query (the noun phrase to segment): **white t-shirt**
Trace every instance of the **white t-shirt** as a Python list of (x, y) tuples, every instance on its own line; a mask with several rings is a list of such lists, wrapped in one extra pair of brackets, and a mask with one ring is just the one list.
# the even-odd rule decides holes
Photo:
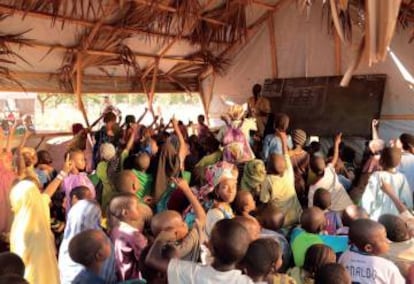
[(214, 284), (218, 283), (233, 284), (253, 284), (253, 281), (247, 276), (242, 274), (241, 270), (232, 270), (224, 272), (217, 271), (213, 267), (199, 264), (193, 262), (185, 261), (177, 259), (171, 259), (169, 263), (167, 271), (168, 283), (173, 284)]
[(395, 264), (385, 258), (363, 254), (352, 247), (344, 252), (339, 259), (338, 263), (342, 264), (346, 268), (350, 275), (353, 283), (368, 284), (404, 284), (406, 283), (404, 278)]
[(332, 204), (330, 209), (334, 211), (340, 211), (344, 210), (348, 206), (353, 204), (353, 203), (342, 184), (340, 183), (334, 167), (330, 162), (325, 169), (323, 177), (314, 184), (309, 187), (308, 200), (308, 206), (311, 207), (313, 206), (313, 202), (314, 194), (317, 189), (322, 188), (330, 192), (331, 196)]

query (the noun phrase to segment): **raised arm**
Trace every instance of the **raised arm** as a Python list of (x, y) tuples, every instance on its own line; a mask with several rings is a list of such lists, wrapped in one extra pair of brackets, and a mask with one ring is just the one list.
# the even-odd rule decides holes
[(21, 151), (25, 145), (28, 139), (32, 133), (31, 132), (26, 130), (26, 131), (19, 146), (17, 150), (17, 172), (19, 177), (24, 177), (25, 169), (26, 171), (26, 166), (23, 155), (22, 155)]
[(63, 180), (68, 174), (71, 171), (72, 167), (72, 163), (70, 159), (70, 155), (68, 153), (66, 156), (65, 162), (62, 169), (56, 177), (56, 178), (52, 180), (46, 188), (45, 187), (44, 193), (52, 197), (53, 195), (59, 187)]
[(183, 192), (187, 199), (190, 203), (194, 210), (195, 215), (199, 225), (203, 229), (206, 221), (206, 214), (204, 209), (198, 200), (196, 196), (195, 196), (187, 182), (183, 179), (174, 178), (173, 180), (177, 187), (178, 188)]
[(371, 124), (372, 130), (372, 140), (380, 139), (379, 136), (378, 130), (379, 122), (377, 119), (373, 119)]
[(154, 116), (153, 122), (148, 126), (148, 128), (152, 128), (157, 122), (159, 118), (159, 116)]
[(148, 111), (148, 108), (145, 108), (143, 114), (138, 118), (137, 123), (138, 124), (140, 124), (144, 118)]
[(340, 133), (335, 136), (334, 145), (334, 153), (331, 164), (335, 167), (338, 161), (339, 157), (339, 148), (341, 141), (342, 137), (342, 133)]
[(134, 144), (135, 139), (139, 126), (140, 125), (136, 123), (131, 126), (132, 132), (130, 136), (128, 142), (127, 140), (127, 144), (125, 148), (126, 151), (130, 152)]
[(281, 140), (282, 146), (282, 151), (283, 155), (287, 155), (289, 153), (288, 146), (287, 137), (286, 132), (282, 132), (278, 130), (276, 131), (278, 132), (276, 132), (278, 136)]
[(184, 138), (178, 125), (178, 121), (174, 118), (170, 121), (172, 121), (173, 127), (179, 141), (179, 150), (178, 152), (180, 160), (180, 163), (184, 163), (183, 162), (187, 153), (186, 144)]
[(9, 132), (7, 139), (6, 145), (5, 149), (7, 153), (10, 153), (11, 151), (12, 140), (15, 133), (16, 127), (17, 126), (15, 122), (10, 129)]

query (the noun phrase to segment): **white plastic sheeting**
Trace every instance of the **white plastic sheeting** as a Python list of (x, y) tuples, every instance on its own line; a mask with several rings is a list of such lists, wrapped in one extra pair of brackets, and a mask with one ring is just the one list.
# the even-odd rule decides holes
[[(284, 78), (310, 76), (324, 76), (335, 75), (335, 49), (333, 37), (327, 33), (326, 19), (322, 19), (321, 1), (314, 1), (309, 17), (300, 13), (295, 3), (285, 6), (274, 15), (277, 51), (278, 69), (279, 78)], [(217, 77), (215, 84), (213, 99), (210, 108), (211, 117), (219, 115), (225, 108), (222, 96), (237, 103), (244, 103), (251, 94), (251, 88), (254, 83), (263, 83), (264, 79), (270, 78), (272, 73), (269, 34), (265, 24), (256, 35), (237, 55), (233, 60), (232, 65), (224, 77)], [(404, 79), (392, 58), (388, 56), (385, 62), (379, 63), (370, 68), (363, 64), (356, 70), (355, 74), (369, 74), (382, 73), (387, 74), (387, 79), (381, 115), (401, 115), (414, 114), (414, 92)], [(412, 54), (414, 44), (408, 44), (409, 36), (408, 31), (397, 30), (390, 48), (397, 55), (408, 71), (414, 73), (414, 58)], [(399, 135), (403, 132), (409, 132), (414, 133), (414, 121), (383, 120), (381, 124), (380, 134), (386, 141)], [(357, 27), (354, 31), (352, 44), (342, 44), (342, 71), (344, 73), (353, 56), (361, 36), (360, 32)], [(352, 116), (352, 108), (348, 111)]]

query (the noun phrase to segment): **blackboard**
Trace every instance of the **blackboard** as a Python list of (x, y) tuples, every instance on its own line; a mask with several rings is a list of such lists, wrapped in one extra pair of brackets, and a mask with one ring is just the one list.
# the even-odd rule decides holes
[(353, 76), (351, 81), (348, 87), (342, 87), (338, 86), (343, 76), (318, 77), (277, 79), (266, 79), (263, 88), (263, 96), (269, 98), (273, 113), (283, 112), (289, 115), (291, 119), (290, 129), (300, 128), (306, 131), (308, 135), (327, 136), (333, 135), (340, 131), (347, 136), (356, 136), (367, 137), (371, 135), (371, 119), (379, 117), (381, 109), (386, 79), (386, 74), (375, 74), (371, 75), (363, 75)]

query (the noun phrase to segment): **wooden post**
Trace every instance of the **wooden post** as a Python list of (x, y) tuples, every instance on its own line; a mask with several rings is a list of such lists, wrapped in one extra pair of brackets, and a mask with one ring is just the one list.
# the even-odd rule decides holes
[(270, 44), (270, 50), (272, 61), (272, 72), (273, 78), (277, 78), (278, 76), (278, 70), (277, 57), (276, 38), (275, 31), (273, 14), (271, 14), (267, 21), (268, 25), (268, 29)]
[(340, 38), (336, 30), (335, 30), (334, 34), (335, 50), (335, 71), (336, 75), (340, 75), (342, 74), (342, 70), (341, 45), (342, 43)]
[(75, 93), (77, 101), (78, 107), (80, 109), (85, 120), (85, 122), (88, 128), (90, 127), (89, 121), (87, 115), (83, 102), (82, 97), (82, 79), (83, 75), (82, 64), (82, 53), (78, 51), (77, 55), (76, 68), (76, 88)]
[(152, 79), (151, 86), (149, 93), (149, 106), (150, 110), (154, 109), (152, 108), (154, 95), (157, 81), (157, 78), (159, 66), (159, 60), (156, 60), (154, 67)]

